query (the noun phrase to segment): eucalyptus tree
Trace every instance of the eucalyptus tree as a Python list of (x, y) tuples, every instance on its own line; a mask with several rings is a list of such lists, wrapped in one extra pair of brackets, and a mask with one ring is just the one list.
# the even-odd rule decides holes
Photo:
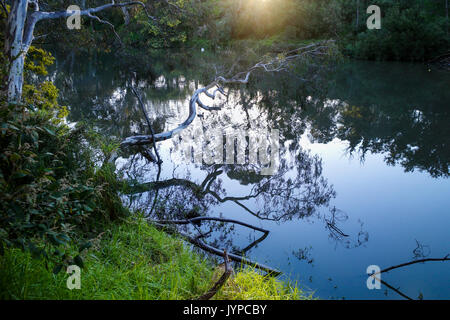
[[(36, 25), (40, 22), (46, 20), (66, 19), (73, 15), (75, 11), (67, 10), (63, 7), (61, 11), (40, 11), (39, 0), (12, 0), (9, 8), (3, 0), (2, 3), (2, 8), (8, 15), (5, 33), (5, 54), (9, 61), (8, 90), (8, 102), (20, 102), (22, 93), (23, 81), (23, 73), (25, 57), (32, 43), (35, 38), (34, 33)], [(76, 13), (112, 27), (114, 32), (114, 26), (109, 22), (98, 17), (96, 14), (102, 11), (114, 8), (122, 8), (132, 6), (141, 6), (146, 12), (149, 19), (156, 21), (156, 19), (147, 13), (146, 5), (142, 2), (138, 1), (133, 1), (118, 3), (112, 0), (112, 2), (78, 11)]]

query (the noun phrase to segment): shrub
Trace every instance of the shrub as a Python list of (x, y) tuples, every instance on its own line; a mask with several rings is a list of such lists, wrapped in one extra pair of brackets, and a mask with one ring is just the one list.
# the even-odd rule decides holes
[[(73, 263), (64, 252), (68, 243), (73, 240), (83, 248), (85, 236), (97, 226), (98, 222), (123, 216), (126, 212), (120, 202), (117, 192), (121, 186), (115, 173), (115, 168), (106, 161), (113, 148), (119, 147), (111, 141), (107, 142), (91, 131), (86, 125), (79, 124), (72, 131), (64, 122), (64, 118), (67, 114), (67, 109), (57, 103), (58, 91), (51, 82), (44, 82), (37, 85), (26, 84), (24, 87), (23, 104), (8, 104), (4, 95), (0, 99), (0, 250), (6, 246), (17, 247), (30, 251), (32, 255), (66, 264)], [(45, 66), (52, 62), (47, 53), (36, 49), (31, 56), (34, 62), (26, 61), (27, 72), (45, 74)], [(82, 264), (80, 257), (75, 257), (75, 262)]]

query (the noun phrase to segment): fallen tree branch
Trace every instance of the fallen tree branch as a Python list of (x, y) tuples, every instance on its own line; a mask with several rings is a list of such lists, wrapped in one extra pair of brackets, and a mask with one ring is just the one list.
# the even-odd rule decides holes
[(406, 266), (418, 263), (420, 263), (432, 261), (450, 261), (449, 255), (444, 256), (446, 257), (440, 258), (429, 258), (417, 260), (412, 261), (387, 268), (380, 271), (376, 273), (374, 273), (374, 275), (379, 274), (390, 271), (394, 269), (400, 268)]
[[(199, 238), (194, 238), (174, 228), (170, 228), (166, 225), (153, 222), (149, 222), (159, 228), (163, 229), (172, 233), (180, 236), (195, 246), (209, 253), (222, 256), (224, 252), (203, 242)], [(253, 266), (255, 268), (266, 272), (270, 275), (277, 276), (283, 273), (282, 272), (268, 266), (253, 261), (245, 257), (230, 253), (228, 253), (229, 258), (234, 261), (244, 264)]]
[[(154, 137), (147, 135), (139, 135), (128, 137), (122, 141), (121, 146), (124, 147), (134, 145), (142, 145), (152, 143), (153, 139), (156, 141), (163, 141), (171, 138), (176, 134), (182, 131), (192, 123), (196, 116), (196, 106), (198, 105), (202, 108), (209, 111), (221, 109), (218, 107), (210, 107), (203, 104), (200, 99), (200, 95), (203, 93), (208, 96), (214, 98), (217, 92), (226, 95), (221, 85), (226, 84), (244, 84), (248, 83), (251, 73), (258, 69), (261, 69), (267, 72), (276, 72), (285, 71), (289, 63), (293, 60), (303, 58), (307, 56), (312, 57), (327, 55), (330, 45), (335, 42), (331, 40), (322, 42), (315, 43), (287, 52), (285, 58), (274, 58), (268, 62), (264, 63), (263, 61), (259, 62), (245, 72), (239, 72), (229, 79), (222, 76), (215, 77), (215, 80), (203, 88), (197, 89), (192, 96), (189, 103), (189, 114), (186, 120), (174, 129), (166, 132), (155, 134)], [(208, 91), (213, 88), (217, 88), (211, 93)]]
[(153, 222), (161, 224), (189, 224), (193, 223), (197, 221), (205, 221), (203, 220), (215, 221), (226, 222), (238, 224), (264, 233), (269, 233), (269, 231), (265, 229), (248, 224), (237, 220), (215, 217), (196, 217), (194, 218), (183, 220), (148, 220), (149, 222)]
[(408, 300), (415, 300), (400, 291), (399, 288), (395, 288), (390, 285), (386, 282), (375, 276), (382, 273), (391, 271), (391, 270), (418, 263), (422, 263), (432, 261), (450, 261), (449, 255), (448, 253), (445, 257), (441, 258), (429, 258), (411, 261), (409, 262), (393, 266), (390, 267), (374, 273), (368, 276), (372, 277), (384, 285), (398, 294), (404, 298)]
[(229, 258), (227, 253), (225, 249), (223, 253), (224, 259), (224, 268), (225, 268), (224, 272), (217, 282), (214, 285), (214, 286), (203, 295), (197, 298), (196, 300), (208, 300), (212, 298), (220, 289), (225, 283), (231, 274), (233, 270), (230, 265), (229, 262)]
[(252, 248), (256, 246), (256, 245), (260, 243), (264, 240), (265, 240), (268, 235), (268, 233), (264, 233), (261, 237), (257, 239), (248, 245), (248, 246), (238, 252), (241, 253), (243, 255)]
[(372, 277), (377, 280), (388, 288), (392, 290), (404, 298), (408, 300), (415, 300), (400, 291), (399, 288), (395, 288), (391, 286), (391, 285), (375, 276), (375, 274), (373, 274)]

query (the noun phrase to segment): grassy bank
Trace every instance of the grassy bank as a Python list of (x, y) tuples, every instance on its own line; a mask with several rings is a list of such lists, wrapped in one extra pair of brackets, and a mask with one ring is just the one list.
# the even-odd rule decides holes
[[(84, 264), (81, 274), (81, 289), (68, 290), (66, 283), (69, 275), (62, 271), (55, 275), (52, 271), (53, 265), (45, 263), (43, 259), (33, 259), (29, 253), (18, 249), (7, 249), (0, 258), (0, 299), (192, 299), (198, 297), (209, 289), (220, 274), (220, 270), (215, 268), (213, 263), (192, 251), (182, 240), (172, 237), (148, 225), (142, 218), (128, 219), (111, 224), (108, 230), (91, 240), (93, 245), (82, 253)], [(214, 299), (311, 299), (311, 296), (303, 292), (297, 287), (270, 277), (265, 277), (250, 269), (244, 269), (234, 274)], [(72, 246), (68, 251), (74, 254), (78, 252), (76, 246)]]

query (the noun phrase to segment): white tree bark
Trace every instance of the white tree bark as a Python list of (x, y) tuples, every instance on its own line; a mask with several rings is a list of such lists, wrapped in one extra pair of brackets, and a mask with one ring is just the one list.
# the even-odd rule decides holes
[(23, 42), (23, 36), (25, 27), (25, 23), (27, 15), (27, 10), (28, 4), (27, 0), (14, 0), (12, 5), (7, 24), (7, 29), (5, 41), (5, 51), (10, 62), (10, 69), (8, 79), (8, 101), (13, 102), (20, 102), (23, 83), (23, 77), (24, 57), (28, 48), (24, 47)]
[[(39, 6), (37, 0), (12, 0), (12, 4), (8, 19), (5, 44), (5, 51), (10, 63), (10, 68), (8, 78), (8, 101), (12, 103), (16, 103), (20, 102), (22, 94), (24, 60), (30, 46), (34, 38), (33, 34), (36, 23), (42, 20), (49, 19), (68, 18), (72, 13), (65, 10), (57, 12), (45, 12), (39, 11)], [(142, 6), (150, 19), (155, 21), (156, 19), (148, 14), (144, 3), (137, 1), (133, 1), (121, 3), (116, 3), (112, 2), (101, 6), (87, 9), (80, 11), (80, 15), (84, 15), (90, 18), (106, 24), (112, 27), (115, 33), (113, 25), (107, 21), (101, 19), (93, 14), (110, 8), (117, 7), (123, 8), (127, 6), (138, 5)], [(33, 5), (34, 11), (30, 13), (27, 9), (29, 3)]]

